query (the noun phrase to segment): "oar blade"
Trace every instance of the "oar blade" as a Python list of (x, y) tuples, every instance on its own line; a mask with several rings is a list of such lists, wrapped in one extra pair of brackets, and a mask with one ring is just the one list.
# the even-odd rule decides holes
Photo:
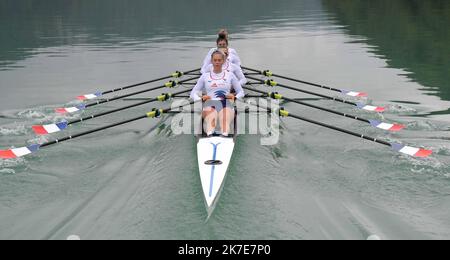
[(369, 120), (371, 125), (374, 127), (384, 130), (393, 132), (397, 132), (400, 131), (405, 128), (405, 125), (399, 124), (392, 124), (383, 122), (376, 120)]
[(376, 106), (361, 104), (362, 103), (358, 104), (357, 103), (357, 107), (364, 110), (373, 112), (377, 112), (380, 113), (385, 111), (386, 109), (387, 108)]
[(36, 125), (32, 126), (33, 131), (38, 135), (45, 135), (62, 131), (68, 127), (68, 123), (66, 122), (61, 122), (61, 123), (45, 125)]
[(25, 156), (35, 152), (38, 151), (40, 146), (38, 145), (30, 145), (32, 146), (17, 148), (6, 150), (0, 150), (0, 159), (13, 159)]
[(86, 106), (84, 105), (79, 105), (79, 106), (64, 108), (59, 108), (55, 109), (56, 112), (60, 114), (73, 113), (86, 109)]
[(102, 92), (97, 92), (93, 94), (91, 94), (81, 95), (77, 97), (77, 99), (82, 101), (95, 99), (101, 96), (102, 96)]
[(0, 150), (0, 158), (5, 159), (9, 159), (16, 158), (16, 156), (13, 152), (12, 150)]
[(415, 157), (421, 158), (425, 158), (430, 156), (433, 152), (434, 151), (426, 149), (413, 147), (397, 143), (392, 143), (391, 145), (393, 150), (394, 150), (403, 154), (404, 154)]
[(364, 92), (360, 92), (348, 90), (341, 90), (341, 93), (348, 96), (355, 97), (367, 97), (368, 95), (368, 94)]

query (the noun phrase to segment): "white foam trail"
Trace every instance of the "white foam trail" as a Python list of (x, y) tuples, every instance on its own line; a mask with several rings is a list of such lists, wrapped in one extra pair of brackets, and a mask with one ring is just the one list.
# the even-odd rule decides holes
[(67, 240), (81, 240), (80, 236), (76, 235), (71, 235), (67, 237)]
[(369, 240), (381, 240), (381, 238), (379, 236), (375, 235), (371, 235), (366, 239)]
[[(27, 161), (23, 158), (16, 158), (14, 159), (10, 159), (0, 160), (0, 169), (5, 171), (1, 173), (15, 174), (15, 170), (14, 170), (10, 168), (15, 168), (19, 166), (25, 165)], [(12, 172), (13, 170), (14, 172)]]
[(0, 135), (7, 136), (19, 136), (24, 135), (28, 133), (28, 129), (23, 125), (19, 125), (13, 128), (10, 128), (0, 127)]
[(44, 112), (35, 110), (24, 110), (26, 111), (19, 112), (18, 115), (19, 118), (32, 119), (36, 119), (45, 118), (46, 116), (46, 114)]
[(11, 174), (11, 175), (16, 173), (17, 172), (13, 169), (5, 168), (4, 169), (0, 169), (0, 174)]

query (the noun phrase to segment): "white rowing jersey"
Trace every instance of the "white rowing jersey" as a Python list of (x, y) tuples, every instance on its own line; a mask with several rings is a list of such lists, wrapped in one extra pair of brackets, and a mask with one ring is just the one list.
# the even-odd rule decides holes
[[(222, 68), (225, 72), (226, 71), (230, 72), (234, 74), (238, 80), (241, 86), (244, 86), (247, 82), (247, 80), (241, 68), (235, 64), (232, 63), (227, 60), (223, 66)], [(205, 69), (205, 73), (208, 72), (213, 71), (213, 65), (211, 64)]]
[[(228, 55), (228, 60), (232, 63), (240, 67), (241, 67), (241, 61), (235, 49), (231, 48), (228, 48), (229, 56)], [(203, 62), (201, 73), (207, 72), (206, 71), (207, 69), (210, 64), (212, 64), (211, 60), (211, 56), (214, 51), (219, 50), (216, 48), (212, 48), (208, 53), (205, 58)]]
[(201, 100), (201, 93), (204, 92), (213, 100), (222, 100), (226, 98), (226, 96), (230, 94), (232, 89), (234, 89), (236, 93), (236, 98), (241, 98), (245, 96), (244, 90), (242, 88), (234, 74), (225, 70), (224, 69), (221, 73), (217, 74), (211, 71), (212, 72), (203, 73), (195, 86), (191, 92), (190, 97), (195, 101)]

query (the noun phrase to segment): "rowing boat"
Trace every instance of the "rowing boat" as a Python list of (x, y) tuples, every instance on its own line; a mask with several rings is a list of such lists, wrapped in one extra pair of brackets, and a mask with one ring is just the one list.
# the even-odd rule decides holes
[[(237, 136), (236, 118), (235, 116), (234, 135), (227, 137), (215, 136), (207, 137), (203, 134), (197, 136), (197, 153), (199, 173), (206, 205), (209, 212), (211, 212), (215, 204), (222, 189), (231, 160), (233, 154)], [(235, 113), (236, 117), (237, 113)]]

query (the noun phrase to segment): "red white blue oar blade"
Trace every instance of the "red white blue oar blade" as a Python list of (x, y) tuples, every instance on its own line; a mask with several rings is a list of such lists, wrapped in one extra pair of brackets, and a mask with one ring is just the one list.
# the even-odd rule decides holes
[(424, 158), (429, 157), (433, 152), (430, 150), (420, 148), (412, 147), (401, 144), (396, 143), (392, 143), (391, 145), (394, 150), (401, 153), (415, 157)]
[(79, 106), (64, 108), (59, 108), (55, 109), (56, 112), (61, 114), (72, 113), (73, 113), (86, 109), (86, 106), (84, 105), (79, 105)]
[(40, 146), (38, 145), (31, 145), (31, 146), (19, 148), (16, 148), (8, 150), (0, 150), (0, 159), (13, 159), (22, 157), (30, 154), (35, 152), (39, 150)]
[(399, 124), (392, 124), (383, 122), (376, 120), (369, 120), (371, 125), (374, 127), (384, 130), (393, 132), (397, 132), (400, 131), (405, 128), (405, 125)]
[(348, 90), (341, 90), (341, 93), (348, 96), (355, 97), (367, 97), (368, 95), (368, 94), (364, 92), (360, 92)]
[(81, 95), (77, 97), (77, 99), (82, 101), (95, 99), (101, 96), (102, 96), (102, 92), (96, 92), (98, 93), (91, 94)]
[(68, 123), (66, 122), (61, 122), (61, 123), (45, 125), (36, 125), (32, 126), (33, 130), (34, 130), (35, 134), (40, 135), (45, 135), (62, 131), (68, 127)]
[(357, 104), (357, 107), (364, 110), (374, 112), (378, 112), (380, 113), (385, 111), (386, 109), (384, 107), (374, 106), (362, 104)]

